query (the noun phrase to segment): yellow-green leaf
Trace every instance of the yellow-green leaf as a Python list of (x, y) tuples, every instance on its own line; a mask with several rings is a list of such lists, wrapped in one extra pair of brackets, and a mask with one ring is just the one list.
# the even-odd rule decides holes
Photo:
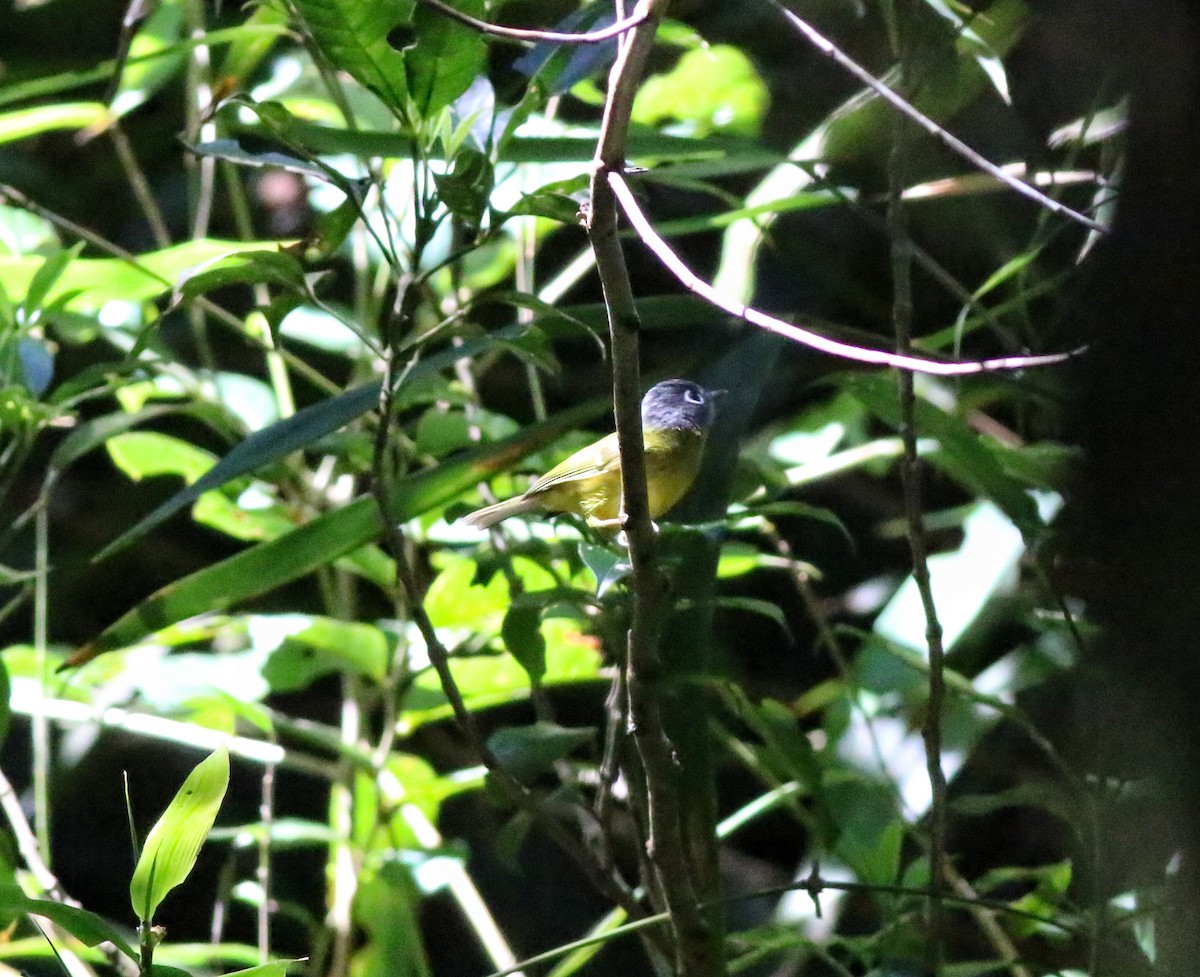
[(139, 919), (148, 923), (165, 896), (188, 876), (194, 865), (200, 849), (212, 827), (228, 786), (229, 776), (229, 759), (227, 751), (223, 746), (195, 767), (147, 837), (130, 884), (131, 904)]

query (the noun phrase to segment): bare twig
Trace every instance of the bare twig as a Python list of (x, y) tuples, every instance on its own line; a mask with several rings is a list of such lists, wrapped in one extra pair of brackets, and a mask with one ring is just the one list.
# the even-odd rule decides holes
[[(922, 504), (915, 413), (914, 377), (910, 371), (898, 372), (902, 440), (905, 452), (899, 464), (913, 575), (924, 609), (929, 662), (929, 696), (922, 731), (931, 790), (930, 822), (931, 922), (931, 960), (933, 972), (938, 972), (942, 954), (941, 933), (942, 897), (946, 884), (945, 820), (946, 782), (941, 763), (942, 746), (941, 725), (945, 694), (944, 657), (941, 626), (939, 622), (930, 579)], [(911, 286), (912, 262), (905, 209), (902, 201), (905, 140), (904, 121), (896, 118), (889, 169), (889, 195), (887, 219), (891, 234), (891, 257), (893, 296), (893, 320), (897, 349), (905, 354), (911, 347), (913, 309)]]
[(840, 358), (876, 365), (893, 367), (901, 370), (943, 376), (967, 375), (1048, 365), (1063, 362), (1082, 351), (1028, 356), (1013, 356), (974, 361), (948, 362), (864, 347), (831, 339), (820, 334), (786, 322), (723, 296), (710, 284), (692, 272), (653, 228), (638, 205), (624, 177), (616, 172), (609, 172), (608, 180), (627, 217), (642, 240), (685, 287), (732, 315), (798, 343)]
[(506, 39), (525, 42), (576, 44), (594, 44), (610, 40), (640, 25), (645, 19), (645, 11), (640, 11), (626, 19), (620, 20), (606, 27), (593, 31), (577, 33), (568, 33), (536, 29), (525, 29), (502, 26), (478, 19), (459, 10), (443, 0), (419, 0), (424, 4), (436, 10), (445, 16), (485, 34)]
[(51, 899), (58, 902), (68, 901), (57, 878), (42, 857), (38, 841), (26, 818), (14, 789), (4, 773), (0, 770), (0, 808), (8, 822), (17, 845), (17, 849), (40, 889)]
[(831, 41), (777, 0), (766, 0), (774, 7), (819, 51), (849, 72), (886, 102), (961, 157), (1040, 206), (1060, 216), (1066, 217), (1095, 232), (1107, 233), (1107, 228), (1102, 224), (1064, 205), (992, 162), (919, 110), (886, 84), (857, 63)]

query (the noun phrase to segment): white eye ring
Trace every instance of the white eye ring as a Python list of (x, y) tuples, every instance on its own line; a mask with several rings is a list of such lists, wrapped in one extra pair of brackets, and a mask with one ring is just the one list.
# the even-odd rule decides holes
[(691, 389), (684, 389), (684, 398), (687, 402), (698, 405), (703, 405), (705, 401), (702, 395)]

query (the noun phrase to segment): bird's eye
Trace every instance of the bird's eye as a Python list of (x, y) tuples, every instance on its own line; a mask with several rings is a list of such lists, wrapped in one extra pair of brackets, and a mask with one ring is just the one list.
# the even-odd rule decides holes
[(698, 405), (704, 405), (704, 400), (702, 394), (695, 390), (691, 389), (684, 389), (684, 398), (687, 402)]

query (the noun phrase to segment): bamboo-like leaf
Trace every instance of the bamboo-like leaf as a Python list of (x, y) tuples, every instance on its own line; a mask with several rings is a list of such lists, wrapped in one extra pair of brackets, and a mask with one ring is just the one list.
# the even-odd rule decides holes
[[(235, 478), (261, 468), (305, 447), (351, 422), (378, 403), (379, 387), (375, 384), (365, 384), (297, 411), (294, 415), (253, 433), (232, 449), (198, 480), (173, 495), (99, 553), (95, 560), (101, 560), (134, 542), (209, 491), (219, 487)], [(459, 347), (432, 355), (418, 362), (406, 375), (409, 382), (418, 380), (452, 364), (459, 358), (475, 355), (495, 340), (519, 335), (520, 329), (499, 330), (491, 339), (465, 343)]]
[(83, 103), (62, 103), (17, 110), (0, 115), (0, 144), (22, 140), (53, 130), (80, 130), (96, 124), (107, 117), (107, 109), (102, 103), (87, 102)]
[[(175, 282), (187, 269), (241, 252), (256, 250), (274, 250), (280, 246), (278, 242), (240, 242), (215, 239), (197, 239), (138, 256), (134, 262), (116, 258), (75, 259), (58, 277), (44, 299), (47, 304), (61, 297), (69, 297), (69, 307), (96, 308), (111, 300), (146, 301), (170, 292)], [(0, 285), (9, 295), (22, 296), (26, 294), (46, 259), (36, 256), (0, 257)]]
[(0, 886), (0, 916), (7, 918), (20, 914), (32, 913), (51, 920), (87, 946), (93, 947), (103, 942), (110, 942), (132, 960), (138, 960), (137, 953), (114, 926), (96, 914), (77, 907), (53, 901), (32, 899), (14, 885)]
[(195, 767), (147, 837), (130, 884), (130, 898), (135, 913), (142, 922), (149, 922), (165, 896), (190, 874), (199, 852), (211, 829), (227, 789), (229, 780), (229, 758), (227, 749), (220, 748)]
[[(165, 586), (109, 626), (96, 639), (77, 650), (61, 667), (77, 667), (106, 651), (129, 646), (174, 623), (202, 613), (219, 611), (296, 579), (380, 537), (383, 528), (375, 501), (362, 497), (287, 534), (244, 551)], [(394, 519), (407, 520), (445, 502), (475, 483), (503, 469), (600, 413), (606, 404), (602, 398), (571, 408), (510, 438), (466, 452), (401, 481), (396, 485)]]

